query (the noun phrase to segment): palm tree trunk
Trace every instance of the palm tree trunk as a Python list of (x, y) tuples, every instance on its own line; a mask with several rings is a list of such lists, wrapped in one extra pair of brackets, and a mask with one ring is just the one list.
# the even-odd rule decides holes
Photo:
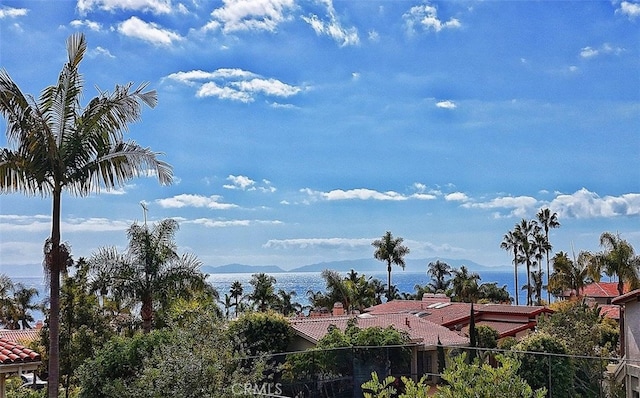
[(149, 333), (152, 328), (153, 312), (153, 308), (152, 299), (150, 296), (144, 296), (142, 302), (141, 315), (143, 323), (143, 333)]
[(516, 305), (519, 305), (519, 299), (518, 274), (518, 270), (517, 249), (514, 248), (514, 268), (515, 296), (515, 301)]
[(388, 270), (387, 268), (388, 274), (388, 294), (387, 301), (391, 301), (391, 264), (391, 260), (388, 260)]
[(49, 326), (49, 338), (50, 342), (49, 351), (48, 386), (48, 398), (57, 398), (58, 394), (60, 370), (59, 343), (59, 326), (60, 304), (59, 300), (60, 284), (60, 273), (63, 259), (61, 253), (60, 246), (61, 192), (61, 188), (55, 188), (53, 194), (52, 226), (51, 241), (51, 249), (52, 261), (48, 264), (49, 268), (50, 284), (50, 303)]

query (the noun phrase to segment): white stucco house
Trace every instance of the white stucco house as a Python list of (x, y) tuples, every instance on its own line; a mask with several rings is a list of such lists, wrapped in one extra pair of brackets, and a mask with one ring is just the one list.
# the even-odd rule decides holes
[(636, 289), (612, 300), (612, 304), (616, 304), (621, 306), (620, 326), (620, 343), (622, 360), (619, 366), (616, 368), (615, 375), (618, 382), (624, 381), (626, 392), (626, 397), (633, 398), (640, 398), (640, 289)]

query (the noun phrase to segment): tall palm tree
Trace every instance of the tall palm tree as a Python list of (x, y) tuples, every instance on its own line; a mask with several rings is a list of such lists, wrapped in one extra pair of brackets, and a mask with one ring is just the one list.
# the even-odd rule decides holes
[[(538, 271), (532, 271), (532, 276), (535, 279), (533, 285), (537, 299), (537, 305), (542, 305), (542, 288), (546, 288), (543, 281), (543, 277), (544, 273), (542, 267), (542, 260), (552, 248), (547, 237), (540, 232), (536, 232), (533, 238), (534, 244), (534, 254), (535, 262), (538, 266)], [(548, 299), (550, 301), (549, 296)]]
[(527, 305), (532, 305), (531, 292), (531, 268), (536, 251), (536, 245), (535, 236), (539, 231), (539, 226), (535, 220), (530, 220), (522, 219), (520, 223), (516, 224), (514, 231), (518, 242), (518, 252), (519, 262), (525, 264), (527, 269)]
[[(549, 253), (552, 248), (549, 239), (549, 229), (556, 228), (560, 227), (556, 212), (551, 212), (549, 208), (540, 209), (540, 210), (537, 214), (537, 221), (541, 224), (543, 229), (545, 233), (545, 237), (548, 244), (548, 247), (545, 254), (547, 270), (547, 285), (549, 284), (550, 272), (550, 268)], [(550, 302), (551, 298), (551, 294), (547, 288), (548, 302)]]
[(597, 255), (597, 264), (609, 275), (616, 275), (618, 279), (617, 291), (621, 296), (624, 292), (624, 284), (627, 282), (632, 290), (640, 286), (640, 256), (635, 255), (633, 246), (616, 234), (605, 232), (600, 235), (600, 245), (605, 250)]
[(193, 254), (178, 255), (174, 236), (179, 227), (177, 221), (170, 219), (163, 219), (150, 229), (145, 225), (133, 224), (128, 230), (129, 245), (126, 253), (118, 253), (115, 247), (102, 248), (90, 258), (91, 267), (110, 268), (113, 276), (114, 291), (117, 298), (132, 299), (142, 304), (140, 312), (143, 330), (146, 334), (151, 331), (154, 319), (154, 308), (156, 303), (162, 308), (168, 308), (170, 299), (178, 297), (189, 298), (194, 292), (206, 290), (205, 276), (200, 272), (201, 263)]
[(48, 393), (50, 398), (58, 397), (59, 376), (60, 274), (68, 259), (64, 257), (68, 250), (61, 250), (61, 200), (63, 191), (83, 197), (103, 187), (109, 189), (122, 186), (129, 180), (153, 170), (162, 184), (172, 183), (171, 167), (157, 158), (158, 154), (133, 142), (124, 142), (123, 136), (129, 124), (139, 120), (143, 103), (153, 108), (157, 101), (156, 91), (146, 91), (146, 83), (133, 90), (132, 84), (115, 87), (113, 93), (101, 92), (84, 107), (81, 103), (84, 81), (78, 68), (86, 52), (87, 46), (84, 34), (75, 33), (67, 41), (67, 61), (63, 67), (55, 84), (44, 89), (38, 100), (22, 92), (5, 70), (0, 70), (0, 111), (7, 121), (7, 142), (9, 147), (0, 150), (0, 192), (5, 193), (19, 192), (29, 195), (52, 196), (52, 224), (45, 262), (49, 278), (50, 298), (49, 332), (50, 332)]
[(230, 289), (230, 294), (233, 299), (234, 299), (235, 303), (235, 315), (237, 318), (239, 309), (238, 308), (239, 301), (242, 297), (243, 293), (244, 292), (243, 287), (240, 281), (236, 280), (231, 284)]
[(385, 235), (380, 239), (374, 241), (372, 244), (376, 249), (373, 256), (378, 260), (387, 262), (388, 282), (388, 300), (392, 299), (391, 277), (392, 265), (393, 264), (397, 265), (404, 269), (406, 264), (404, 258), (405, 255), (409, 254), (410, 249), (402, 244), (404, 238), (398, 237), (394, 238), (391, 232), (387, 231)]
[(519, 244), (518, 237), (515, 231), (510, 231), (504, 235), (503, 240), (500, 245), (501, 248), (505, 250), (513, 252), (514, 276), (515, 298), (516, 305), (519, 305), (518, 295), (518, 265), (520, 264), (519, 259), (518, 253), (519, 249)]

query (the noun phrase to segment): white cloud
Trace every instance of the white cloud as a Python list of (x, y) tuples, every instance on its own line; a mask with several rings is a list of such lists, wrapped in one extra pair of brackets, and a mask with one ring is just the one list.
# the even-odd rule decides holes
[(460, 28), (461, 24), (459, 20), (455, 18), (452, 18), (445, 22), (444, 22), (438, 18), (436, 7), (428, 4), (421, 5), (412, 7), (408, 12), (403, 15), (407, 29), (411, 33), (415, 32), (419, 27), (426, 31), (431, 30), (438, 32), (444, 29), (451, 29)]
[(625, 49), (620, 47), (615, 47), (608, 43), (605, 43), (600, 46), (596, 48), (588, 46), (581, 49), (580, 56), (583, 58), (593, 58), (599, 55), (607, 54), (611, 54), (618, 55), (625, 51)]
[(284, 224), (278, 220), (219, 220), (204, 218), (200, 218), (193, 220), (187, 221), (183, 221), (183, 223), (188, 224), (195, 224), (210, 228), (240, 227), (245, 227), (253, 225), (279, 225)]
[(1, 7), (0, 10), (0, 19), (10, 18), (14, 18), (23, 16), (27, 16), (28, 10), (23, 8)]
[(606, 217), (629, 216), (640, 216), (640, 193), (630, 193), (617, 196), (607, 196), (601, 197), (597, 194), (583, 188), (572, 194), (558, 194), (556, 198), (550, 202), (549, 208), (558, 213), (559, 217), (574, 218), (595, 218)]
[(510, 210), (509, 216), (516, 217), (526, 217), (534, 210), (538, 204), (538, 200), (529, 196), (519, 196), (517, 197), (507, 196), (493, 199), (487, 202), (465, 202), (462, 206), (466, 208), (493, 209), (503, 209)]
[(350, 45), (358, 45), (360, 41), (357, 29), (354, 27), (344, 28), (339, 21), (334, 8), (332, 0), (325, 0), (321, 2), (326, 6), (327, 20), (323, 20), (315, 14), (308, 15), (301, 18), (310, 25), (317, 35), (324, 35), (328, 36), (338, 43), (342, 47)]
[(216, 194), (208, 197), (200, 195), (182, 194), (169, 198), (155, 200), (162, 208), (181, 208), (185, 207), (208, 208), (216, 210), (224, 210), (238, 207), (238, 205), (218, 202), (222, 198)]
[(178, 41), (182, 40), (181, 36), (175, 33), (160, 27), (158, 24), (146, 22), (134, 16), (118, 25), (118, 31), (125, 36), (136, 38), (158, 46), (169, 46)]
[(213, 19), (203, 29), (210, 30), (221, 28), (223, 32), (227, 33), (239, 31), (262, 30), (273, 32), (277, 30), (278, 25), (290, 19), (289, 12), (296, 7), (294, 0), (223, 0), (223, 6), (213, 11), (211, 15)]
[(229, 175), (226, 179), (232, 183), (230, 184), (223, 185), (224, 188), (230, 189), (251, 190), (255, 190), (255, 181), (245, 176), (239, 176)]
[[(112, 220), (104, 218), (70, 218), (61, 220), (61, 227), (66, 233), (79, 232), (100, 232), (125, 230), (130, 226), (132, 222), (128, 220)], [(16, 216), (6, 215), (0, 217), (0, 223), (3, 231), (10, 232), (25, 232), (30, 233), (49, 232), (51, 228), (51, 220), (50, 216), (36, 215), (38, 216)]]
[(219, 69), (212, 72), (208, 72), (200, 70), (196, 70), (185, 72), (177, 72), (166, 76), (163, 80), (169, 79), (194, 87), (198, 87), (196, 94), (197, 97), (214, 97), (247, 103), (255, 101), (256, 97), (260, 95), (275, 97), (287, 98), (295, 95), (303, 91), (303, 87), (293, 86), (272, 78), (264, 78), (254, 73), (240, 69)]
[(93, 31), (99, 31), (102, 29), (102, 25), (98, 22), (87, 20), (74, 20), (70, 22), (70, 25), (75, 28), (83, 28), (85, 27)]
[(444, 197), (446, 201), (452, 201), (465, 202), (469, 201), (469, 198), (465, 193), (461, 192), (455, 192), (448, 194)]
[(317, 200), (326, 200), (330, 201), (339, 200), (372, 200), (395, 201), (400, 201), (407, 200), (407, 197), (394, 191), (381, 192), (369, 189), (361, 189), (343, 190), (339, 189), (326, 192), (314, 191), (308, 188), (300, 190)]
[(94, 57), (102, 56), (108, 58), (115, 58), (115, 56), (110, 53), (110, 51), (102, 47), (98, 46), (92, 51), (90, 53), (91, 56)]
[(436, 107), (444, 109), (454, 109), (458, 106), (453, 101), (449, 100), (443, 100), (445, 101), (440, 101), (436, 103)]
[(620, 4), (620, 8), (616, 10), (616, 13), (620, 13), (627, 16), (631, 19), (635, 19), (636, 17), (640, 16), (640, 3), (633, 2), (627, 1), (622, 1)]
[(107, 11), (122, 10), (132, 10), (150, 12), (156, 14), (169, 14), (172, 10), (172, 5), (171, 0), (78, 0), (77, 5), (78, 11), (83, 15), (96, 9)]
[(283, 250), (296, 249), (321, 248), (336, 248), (349, 249), (369, 247), (374, 239), (366, 238), (359, 238), (355, 239), (351, 238), (301, 238), (299, 239), (276, 239), (267, 241), (263, 246), (264, 248), (279, 249)]

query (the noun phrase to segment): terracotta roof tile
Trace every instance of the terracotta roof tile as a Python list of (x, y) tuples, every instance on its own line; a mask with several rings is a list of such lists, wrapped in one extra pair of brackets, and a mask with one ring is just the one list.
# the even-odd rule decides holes
[[(446, 328), (424, 319), (408, 314), (380, 314), (374, 315), (365, 313), (357, 316), (357, 325), (359, 328), (376, 327), (384, 327), (392, 326), (398, 330), (405, 331), (409, 334), (411, 341), (428, 346), (432, 346), (436, 345), (439, 337), (442, 345), (468, 345), (468, 339)], [(354, 317), (353, 315), (346, 315), (337, 317), (301, 318), (295, 318), (291, 319), (291, 325), (296, 332), (301, 336), (314, 343), (321, 339), (327, 332), (329, 326), (334, 325), (344, 331), (346, 328), (348, 320)]]
[(609, 318), (620, 321), (620, 307), (617, 305), (601, 305), (603, 304), (597, 306), (601, 309), (600, 314), (600, 315), (606, 317), (604, 318)]
[(40, 355), (32, 350), (25, 347), (15, 342), (10, 341), (5, 338), (0, 338), (0, 365), (40, 361)]
[(22, 329), (16, 330), (4, 329), (0, 329), (0, 338), (4, 338), (10, 341), (18, 342), (24, 344), (28, 344), (34, 341), (39, 339), (40, 329)]

